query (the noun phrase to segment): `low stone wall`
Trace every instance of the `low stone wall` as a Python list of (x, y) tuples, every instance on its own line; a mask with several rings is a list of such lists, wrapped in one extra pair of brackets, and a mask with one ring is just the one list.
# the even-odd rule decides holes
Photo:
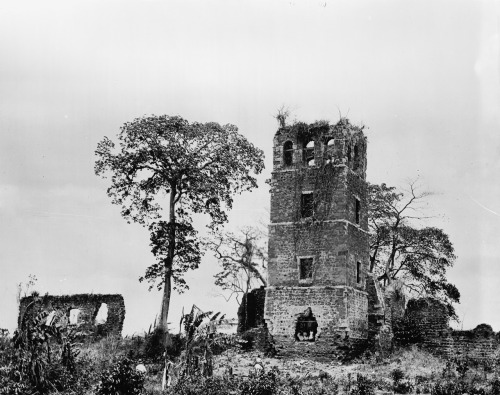
[[(125, 306), (123, 296), (116, 294), (76, 294), (59, 296), (47, 295), (39, 297), (28, 296), (21, 299), (18, 320), (18, 327), (21, 328), (27, 320), (42, 311), (45, 311), (49, 314), (54, 311), (58, 312), (59, 318), (62, 325), (71, 325), (76, 327), (83, 332), (95, 336), (103, 336), (108, 335), (121, 336), (125, 314)], [(96, 323), (96, 317), (103, 303), (107, 308), (107, 318), (105, 322), (100, 323)], [(71, 311), (76, 309), (80, 311), (77, 317), (76, 323), (72, 324), (70, 320)]]
[(428, 298), (413, 300), (408, 302), (404, 317), (400, 324), (394, 327), (396, 341), (401, 345), (416, 344), (438, 355), (450, 358), (468, 358), (480, 363), (487, 362), (492, 359), (496, 359), (500, 351), (500, 334), (496, 334), (488, 324), (482, 324), (471, 330), (454, 330), (449, 327), (449, 317), (447, 307), (438, 301)]

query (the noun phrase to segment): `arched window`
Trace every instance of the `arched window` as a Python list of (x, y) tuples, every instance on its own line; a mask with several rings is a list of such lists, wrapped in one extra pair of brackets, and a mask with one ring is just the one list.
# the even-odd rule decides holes
[(96, 325), (101, 325), (106, 323), (107, 322), (108, 314), (108, 307), (106, 303), (101, 303), (100, 307), (96, 315), (95, 322)]
[(332, 163), (334, 163), (335, 149), (335, 140), (332, 138), (327, 141), (326, 147), (325, 164)]
[(284, 166), (289, 166), (293, 164), (293, 143), (290, 141), (286, 141), (283, 147), (283, 154)]
[(309, 166), (314, 166), (315, 162), (314, 151), (315, 144), (313, 140), (310, 140), (306, 145), (303, 151), (304, 158), (304, 162)]

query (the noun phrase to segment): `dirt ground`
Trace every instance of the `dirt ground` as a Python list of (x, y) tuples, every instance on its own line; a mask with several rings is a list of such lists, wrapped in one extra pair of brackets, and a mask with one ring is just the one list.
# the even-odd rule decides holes
[(389, 379), (390, 373), (396, 368), (404, 371), (406, 376), (410, 378), (418, 376), (429, 377), (441, 372), (445, 365), (444, 361), (424, 352), (416, 350), (408, 350), (394, 354), (390, 358), (368, 361), (360, 363), (343, 364), (337, 361), (323, 362), (309, 360), (298, 358), (279, 358), (264, 357), (263, 353), (257, 351), (243, 352), (231, 349), (216, 357), (214, 374), (223, 375), (230, 366), (235, 375), (247, 376), (252, 371), (262, 369), (266, 371), (276, 367), (282, 372), (293, 377), (318, 377), (323, 372), (342, 381), (355, 374), (360, 373), (364, 375), (381, 378), (385, 377)]

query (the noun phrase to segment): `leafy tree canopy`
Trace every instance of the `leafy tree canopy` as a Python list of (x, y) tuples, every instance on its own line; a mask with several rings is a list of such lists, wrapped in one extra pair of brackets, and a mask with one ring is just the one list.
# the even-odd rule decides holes
[(410, 182), (408, 191), (401, 191), (383, 184), (379, 185), (369, 184), (369, 194), (370, 266), (370, 271), (378, 274), (379, 279), (389, 284), (396, 279), (401, 280), (411, 294), (418, 296), (429, 296), (440, 300), (446, 304), (450, 311), (450, 315), (454, 316), (453, 302), (459, 303), (460, 294), (456, 286), (448, 282), (446, 276), (447, 270), (452, 267), (456, 259), (453, 246), (447, 234), (441, 229), (434, 227), (417, 227), (418, 223), (427, 218), (422, 215), (422, 206), (429, 193), (419, 193), (414, 182)]
[[(258, 187), (254, 174), (259, 174), (264, 167), (262, 151), (251, 144), (245, 137), (238, 133), (237, 127), (229, 124), (222, 126), (215, 122), (203, 123), (190, 123), (179, 116), (153, 115), (135, 119), (122, 126), (116, 143), (106, 137), (99, 143), (96, 152), (95, 173), (105, 178), (109, 174), (111, 183), (107, 191), (113, 203), (121, 206), (121, 214), (128, 222), (133, 221), (149, 227), (152, 251), (158, 261), (149, 267), (142, 279), (146, 279), (164, 289), (160, 326), (165, 328), (170, 296), (171, 278), (180, 290), (187, 285), (181, 277), (186, 270), (197, 267), (201, 258), (201, 245), (197, 238), (197, 233), (192, 224), (192, 214), (206, 214), (210, 217), (209, 228), (216, 230), (227, 221), (226, 211), (232, 207), (234, 194)], [(162, 213), (168, 210), (168, 217)]]

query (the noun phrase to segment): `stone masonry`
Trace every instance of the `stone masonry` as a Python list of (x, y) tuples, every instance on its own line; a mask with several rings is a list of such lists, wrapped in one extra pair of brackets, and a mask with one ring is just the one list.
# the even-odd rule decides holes
[[(108, 335), (115, 336), (121, 336), (125, 314), (125, 306), (123, 296), (116, 294), (76, 294), (57, 296), (52, 295), (38, 296), (32, 296), (21, 298), (20, 305), (18, 323), (19, 329), (31, 317), (43, 311), (49, 314), (57, 311), (59, 323), (63, 325), (70, 325), (78, 329), (80, 333), (99, 337)], [(103, 306), (108, 314), (104, 321), (98, 321), (98, 313)]]
[(271, 223), (269, 229), (269, 262), (268, 267), (269, 285), (266, 290), (264, 318), (268, 329), (273, 338), (278, 353), (331, 358), (338, 354), (340, 345), (344, 348), (363, 343), (368, 339), (368, 298), (366, 288), (369, 254), (367, 205), (366, 160), (367, 142), (361, 128), (351, 125), (348, 120), (343, 119), (333, 126), (323, 123), (308, 125), (299, 123), (293, 126), (279, 129), (274, 136), (274, 163), (271, 184)]

